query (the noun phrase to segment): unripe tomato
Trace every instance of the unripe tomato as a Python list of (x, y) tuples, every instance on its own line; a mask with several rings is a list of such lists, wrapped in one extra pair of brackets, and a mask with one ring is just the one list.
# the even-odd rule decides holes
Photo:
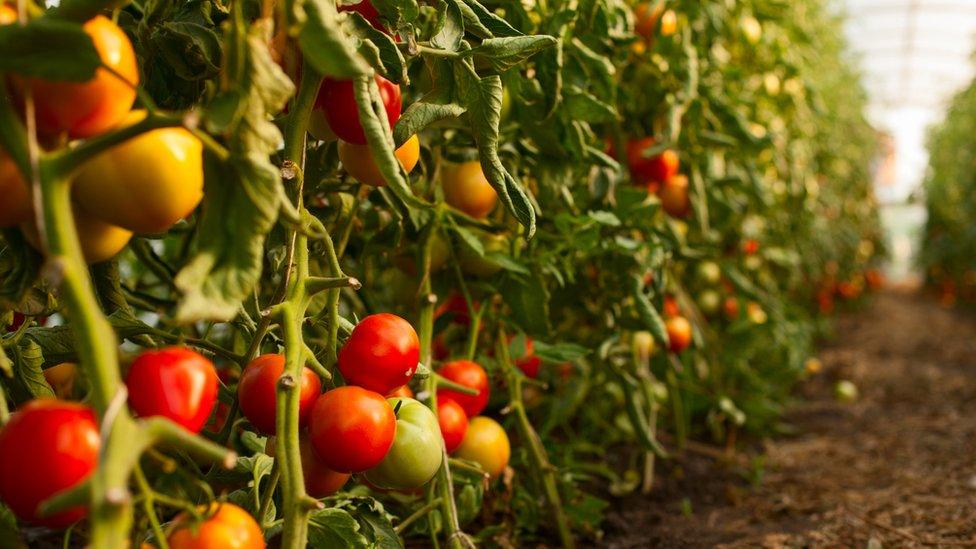
[[(340, 140), (338, 144), (338, 154), (344, 168), (356, 180), (365, 185), (379, 187), (385, 185), (385, 181), (368, 145), (359, 145)], [(414, 134), (405, 143), (395, 150), (395, 155), (403, 168), (409, 174), (418, 162), (420, 150), (419, 138)]]
[(487, 255), (493, 252), (503, 253), (508, 251), (509, 245), (509, 240), (507, 236), (479, 231), (475, 231), (482, 243), (486, 256), (480, 256), (468, 246), (460, 246), (458, 253), (458, 262), (463, 272), (470, 275), (483, 278), (491, 277), (502, 270), (502, 265)]
[(710, 261), (704, 261), (698, 265), (697, 272), (699, 277), (702, 282), (711, 285), (718, 284), (721, 280), (721, 268), (717, 263)]
[(675, 151), (668, 149), (657, 155), (649, 157), (645, 156), (646, 151), (654, 146), (655, 142), (654, 137), (646, 137), (641, 139), (629, 141), (627, 145), (627, 158), (632, 181), (635, 185), (644, 186), (658, 186), (677, 174), (679, 167), (679, 157)]
[(509, 461), (511, 452), (509, 439), (503, 427), (494, 420), (484, 416), (472, 417), (469, 423), (467, 432), (461, 444), (455, 453), (456, 457), (478, 463), (493, 479), (503, 472)]
[[(184, 128), (164, 128), (151, 131), (124, 142), (95, 157), (83, 165), (74, 181), (73, 198), (85, 211), (102, 220), (138, 233), (147, 234), (164, 232), (193, 211), (203, 198), (203, 147), (198, 138)], [(133, 125), (146, 118), (146, 111), (131, 111), (122, 123), (123, 127)]]
[(740, 20), (740, 27), (748, 42), (752, 45), (758, 44), (762, 37), (762, 25), (756, 18), (750, 15), (745, 15)]
[(655, 341), (653, 335), (648, 331), (639, 331), (632, 334), (631, 342), (632, 350), (638, 359), (645, 362), (649, 360), (655, 349)]
[(212, 549), (223, 548), (246, 549), (264, 549), (266, 545), (261, 527), (247, 511), (231, 503), (213, 503), (208, 511), (204, 506), (199, 509), (201, 513), (209, 514), (208, 518), (195, 524), (191, 516), (185, 512), (178, 515), (174, 521), (174, 528), (167, 537), (167, 543), (171, 549)]
[(515, 365), (528, 377), (533, 379), (537, 378), (542, 362), (541, 358), (534, 354), (534, 341), (529, 337), (525, 335), (525, 353), (515, 360)]
[(217, 373), (211, 361), (192, 350), (180, 347), (171, 347), (163, 349), (143, 352), (132, 364), (126, 376), (126, 382), (129, 392), (128, 398), (130, 407), (141, 417), (164, 416), (197, 434), (208, 419), (217, 399), (218, 383)]
[[(123, 228), (107, 223), (80, 210), (75, 207), (74, 212), (75, 227), (84, 258), (87, 263), (98, 263), (112, 258), (125, 248), (132, 236), (131, 232)], [(26, 241), (38, 250), (42, 251), (39, 233), (32, 219), (20, 225)]]
[(396, 432), (393, 444), (380, 464), (366, 472), (365, 477), (370, 483), (383, 489), (410, 490), (423, 486), (438, 472), (443, 460), (443, 444), (438, 425), (438, 419), (428, 407), (413, 399), (391, 398), (387, 400), (392, 409), (400, 408), (396, 413)]
[(75, 507), (45, 518), (38, 517), (38, 506), (52, 496), (81, 482), (91, 474), (97, 465), (100, 442), (98, 426), (92, 409), (80, 404), (52, 399), (38, 399), (26, 404), (13, 414), (0, 433), (0, 498), (19, 519), (36, 524), (62, 529), (87, 515), (87, 507)]
[(69, 399), (73, 394), (76, 381), (78, 377), (78, 369), (75, 363), (65, 362), (43, 370), (43, 374), (45, 379), (52, 388), (56, 396), (61, 399)]
[(461, 443), (464, 437), (468, 427), (468, 417), (462, 407), (456, 401), (444, 399), (437, 402), (437, 417), (441, 434), (443, 438), (445, 447), (448, 453), (452, 453)]
[(446, 165), (442, 168), (441, 179), (441, 184), (446, 202), (469, 216), (480, 219), (487, 217), (496, 206), (498, 199), (497, 193), (488, 181), (478, 160), (474, 160), (454, 165)]
[[(253, 359), (243, 370), (237, 389), (239, 405), (243, 414), (258, 431), (264, 434), (274, 434), (276, 430), (276, 405), (278, 381), (284, 372), (285, 364), (285, 356), (280, 354), (266, 354)], [(309, 367), (303, 367), (301, 372), (299, 403), (299, 426), (303, 427), (308, 424), (313, 405), (321, 392), (321, 380)]]
[(684, 217), (690, 212), (690, 205), (687, 176), (681, 175), (675, 175), (666, 180), (658, 192), (658, 196), (666, 213), (673, 217)]
[(344, 386), (326, 392), (317, 399), (313, 407), (309, 423), (309, 436), (316, 454), (325, 465), (338, 472), (362, 472), (373, 468), (381, 462), (393, 444), (397, 426), (397, 421), (393, 409), (382, 395), (356, 386)]
[(84, 24), (83, 29), (91, 38), (104, 67), (97, 68), (94, 78), (84, 83), (45, 80), (37, 78), (14, 78), (15, 88), (22, 94), (28, 88), (33, 98), (38, 129), (42, 133), (49, 135), (67, 134), (73, 138), (83, 138), (98, 135), (117, 126), (131, 109), (136, 96), (135, 87), (139, 82), (139, 73), (132, 44), (122, 29), (106, 17), (98, 15)]
[(404, 385), (390, 392), (386, 396), (389, 398), (397, 397), (404, 398), (414, 398), (414, 393), (408, 385)]
[(327, 466), (315, 453), (310, 440), (303, 435), (300, 439), (300, 444), (302, 468), (306, 492), (314, 498), (323, 498), (338, 492), (346, 483), (351, 475), (347, 473), (336, 472)]
[(409, 381), (415, 372), (419, 361), (419, 338), (410, 323), (398, 316), (386, 312), (365, 317), (356, 326), (338, 354), (338, 365), (343, 377), (348, 384), (359, 386), (381, 394), (386, 394)]
[[(358, 108), (355, 98), (352, 80), (335, 80), (326, 78), (323, 82), (316, 100), (315, 108), (324, 110), (328, 125), (338, 138), (353, 144), (365, 145), (367, 141), (364, 130), (360, 122)], [(394, 126), (401, 114), (401, 94), (399, 86), (376, 74), (376, 81), (386, 112), (390, 127)]]
[(478, 395), (468, 395), (449, 389), (438, 389), (437, 394), (438, 400), (452, 400), (458, 403), (469, 417), (473, 417), (479, 414), (486, 407), (490, 394), (490, 388), (487, 373), (481, 366), (471, 360), (459, 360), (445, 363), (436, 373), (451, 381), (478, 391)]
[(690, 322), (685, 318), (681, 316), (676, 316), (665, 321), (666, 330), (669, 338), (669, 350), (673, 353), (680, 353), (690, 346), (692, 338), (692, 328)]
[(722, 301), (720, 294), (717, 291), (710, 289), (701, 292), (698, 297), (698, 302), (701, 309), (704, 314), (711, 316), (717, 313), (721, 307)]
[(30, 188), (13, 160), (0, 148), (0, 194), (3, 198), (0, 202), (0, 228), (12, 227), (29, 220), (32, 214)]

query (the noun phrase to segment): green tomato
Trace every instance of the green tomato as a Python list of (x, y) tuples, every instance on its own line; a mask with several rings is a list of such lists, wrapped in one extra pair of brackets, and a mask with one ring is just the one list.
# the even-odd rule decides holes
[(716, 263), (711, 261), (704, 261), (698, 265), (698, 276), (703, 283), (710, 285), (715, 285), (719, 283), (722, 275), (720, 266)]
[(443, 440), (437, 418), (428, 407), (414, 399), (394, 397), (387, 400), (394, 409), (401, 403), (397, 416), (395, 439), (392, 446), (381, 463), (376, 467), (366, 472), (365, 476), (368, 481), (379, 488), (398, 490), (409, 490), (421, 487), (431, 479), (440, 468), (443, 457)]
[[(502, 265), (488, 257), (482, 257), (466, 245), (462, 245), (459, 250), (458, 259), (461, 268), (464, 273), (478, 277), (487, 278), (492, 276), (502, 270)], [(497, 235), (489, 233), (482, 233), (479, 237), (483, 244), (484, 251), (486, 255), (494, 252), (507, 253), (509, 246), (508, 238), (503, 235)]]

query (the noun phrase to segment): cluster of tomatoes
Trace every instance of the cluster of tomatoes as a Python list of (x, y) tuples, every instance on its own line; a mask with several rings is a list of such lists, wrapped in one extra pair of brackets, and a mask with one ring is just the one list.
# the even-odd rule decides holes
[[(107, 260), (123, 249), (134, 233), (153, 234), (164, 232), (195, 209), (203, 198), (203, 144), (187, 129), (170, 127), (153, 130), (123, 142), (88, 161), (72, 175), (72, 197), (76, 229), (84, 256), (89, 263)], [(148, 116), (144, 110), (133, 110), (139, 73), (132, 44), (123, 30), (106, 17), (96, 16), (84, 24), (83, 29), (92, 40), (103, 65), (89, 81), (80, 83), (11, 76), (8, 83), (12, 95), (22, 102), (29, 96), (33, 102), (39, 140), (43, 144), (62, 144), (65, 139), (76, 140), (93, 138), (117, 128), (137, 124)], [(6, 197), (0, 207), (0, 228), (20, 226), (29, 242), (36, 247), (40, 245), (28, 184), (10, 157), (0, 149), (0, 191)], [(16, 12), (9, 6), (0, 4), (0, 24), (15, 24)]]

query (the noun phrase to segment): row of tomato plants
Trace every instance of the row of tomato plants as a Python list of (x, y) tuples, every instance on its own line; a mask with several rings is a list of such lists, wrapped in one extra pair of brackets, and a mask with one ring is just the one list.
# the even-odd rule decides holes
[(856, 74), (845, 63), (839, 21), (820, 0), (720, 3), (591, 1), (582, 3), (377, 0), (350, 4), (314, 0), (112, 4), (95, 0), (67, 0), (49, 9), (28, 2), (0, 6), (0, 60), (5, 86), (0, 105), (1, 289), (9, 329), (3, 339), (0, 490), (6, 536), (106, 547), (142, 542), (165, 547), (374, 545), (395, 546), (412, 537), (457, 547), (481, 541), (505, 544), (598, 537), (608, 496), (653, 488), (656, 463), (681, 452), (690, 436), (733, 447), (740, 433), (769, 433), (792, 384), (815, 367), (811, 347), (836, 299), (853, 300), (879, 280), (872, 266), (882, 251), (869, 177), (873, 140)]

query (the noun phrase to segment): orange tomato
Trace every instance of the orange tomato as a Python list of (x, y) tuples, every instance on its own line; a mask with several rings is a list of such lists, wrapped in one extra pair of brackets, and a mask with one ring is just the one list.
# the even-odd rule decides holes
[(666, 213), (673, 217), (684, 217), (689, 213), (690, 205), (688, 186), (688, 178), (683, 175), (675, 175), (666, 180), (658, 192), (658, 196)]
[(509, 462), (511, 450), (508, 436), (503, 427), (493, 419), (483, 416), (477, 416), (470, 419), (466, 433), (460, 445), (454, 455), (459, 458), (478, 463), (490, 477), (495, 478), (503, 472)]
[[(14, 226), (29, 220), (32, 214), (30, 191), (29, 185), (24, 179), (18, 168), (11, 158), (2, 150), (0, 150), (0, 197), (4, 197), (0, 202), (0, 229)], [(0, 23), (4, 13), (0, 10)]]
[(261, 528), (251, 515), (243, 509), (231, 503), (213, 503), (209, 510), (204, 509), (200, 511), (211, 515), (198, 524), (193, 524), (190, 516), (185, 512), (178, 515), (174, 522), (175, 527), (167, 537), (168, 546), (172, 549), (221, 549), (225, 548), (244, 549), (264, 549), (266, 545)]
[[(338, 154), (343, 166), (350, 175), (362, 184), (379, 187), (385, 185), (385, 181), (373, 157), (368, 145), (359, 145), (340, 140), (338, 144)], [(418, 162), (420, 150), (419, 138), (414, 134), (405, 143), (395, 150), (395, 155), (403, 168), (409, 174)]]
[(117, 126), (131, 109), (136, 96), (135, 87), (139, 82), (139, 72), (131, 42), (122, 29), (106, 17), (98, 15), (84, 24), (83, 29), (91, 38), (104, 66), (97, 69), (94, 77), (86, 82), (53, 81), (36, 78), (15, 78), (16, 87), (22, 95), (29, 89), (35, 103), (38, 128), (43, 134), (54, 135), (66, 133), (73, 138), (83, 138), (98, 135)]
[[(119, 253), (127, 244), (132, 236), (132, 232), (90, 216), (75, 207), (74, 214), (75, 228), (85, 261), (89, 263), (96, 263), (110, 259)], [(21, 229), (28, 243), (39, 251), (43, 251), (39, 233), (33, 219), (21, 224)]]
[(444, 192), (445, 202), (472, 217), (481, 219), (486, 217), (494, 208), (498, 200), (496, 192), (487, 180), (479, 161), (470, 161), (451, 166), (445, 166), (442, 170), (441, 183)]
[(690, 346), (692, 339), (692, 328), (690, 322), (685, 318), (681, 316), (677, 316), (666, 320), (665, 324), (669, 339), (669, 350), (674, 353), (680, 353)]
[(17, 21), (18, 17), (16, 9), (12, 6), (5, 4), (0, 3), (0, 25), (4, 25), (13, 23)]

